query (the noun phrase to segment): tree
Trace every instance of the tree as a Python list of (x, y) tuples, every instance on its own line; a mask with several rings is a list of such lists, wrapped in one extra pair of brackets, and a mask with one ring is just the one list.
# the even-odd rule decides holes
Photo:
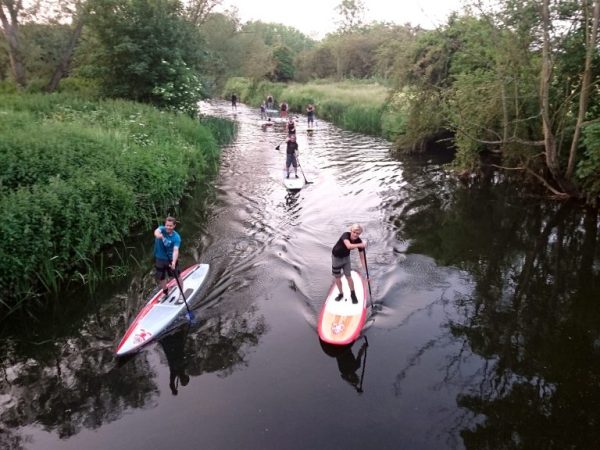
[(185, 12), (186, 18), (194, 25), (198, 26), (204, 23), (215, 7), (222, 4), (223, 0), (188, 0), (184, 2), (186, 3)]
[(340, 15), (338, 30), (339, 32), (344, 33), (354, 31), (362, 26), (364, 22), (365, 8), (364, 4), (362, 0), (342, 0), (336, 8)]
[(9, 56), (11, 69), (15, 82), (21, 87), (25, 87), (27, 82), (19, 33), (19, 21), (26, 12), (22, 0), (0, 0), (0, 22), (2, 25), (2, 30), (7, 42)]
[(282, 46), (278, 46), (273, 51), (273, 57), (275, 65), (273, 76), (274, 80), (277, 81), (287, 82), (293, 79), (295, 70), (292, 51), (288, 47)]
[(48, 92), (54, 92), (58, 87), (60, 82), (68, 73), (70, 69), (76, 47), (81, 36), (87, 12), (85, 0), (80, 1), (74, 0), (72, 4), (63, 1), (62, 6), (65, 13), (70, 15), (73, 23), (73, 28), (68, 41), (63, 50), (62, 54), (49, 82), (44, 89)]
[(202, 54), (199, 50), (201, 39), (196, 27), (184, 19), (180, 3), (174, 0), (90, 0), (90, 25), (100, 44), (91, 67), (93, 73), (100, 81), (105, 94), (149, 103), (194, 114), (197, 108), (196, 104), (201, 95), (201, 87), (198, 75), (198, 69), (202, 60)]

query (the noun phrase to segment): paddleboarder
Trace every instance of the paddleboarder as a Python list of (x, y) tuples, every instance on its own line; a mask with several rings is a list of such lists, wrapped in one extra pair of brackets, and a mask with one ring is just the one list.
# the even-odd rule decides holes
[(287, 102), (283, 101), (280, 105), (280, 117), (282, 118), (286, 118), (288, 115), (288, 106)]
[(264, 120), (268, 118), (267, 112), (266, 111), (266, 107), (267, 109), (265, 102), (263, 101), (260, 106), (260, 114), (261, 120)]
[(295, 178), (298, 178), (297, 169), (298, 165), (297, 161), (298, 149), (298, 145), (296, 141), (296, 134), (290, 134), (287, 139), (286, 158), (286, 170), (287, 174), (286, 178), (289, 178), (290, 172), (290, 166), (294, 166)]
[(350, 251), (354, 249), (358, 249), (363, 269), (366, 271), (366, 262), (364, 249), (366, 248), (366, 243), (361, 240), (359, 236), (363, 232), (363, 228), (358, 224), (353, 224), (348, 231), (343, 233), (334, 246), (332, 250), (332, 271), (339, 294), (335, 297), (336, 302), (342, 300), (343, 296), (341, 277), (343, 272), (347, 280), (351, 293), (351, 299), (353, 304), (358, 303), (351, 274), (351, 270)]
[(287, 131), (288, 131), (288, 135), (294, 135), (296, 134), (296, 130), (295, 123), (293, 119), (294, 118), (290, 116), (288, 121), (286, 125)]
[[(155, 259), (156, 277), (164, 294), (168, 295), (167, 282), (167, 276), (172, 277), (176, 277), (183, 292), (183, 283), (180, 277), (178, 266), (179, 249), (181, 244), (181, 239), (179, 234), (175, 231), (176, 221), (175, 217), (168, 216), (165, 220), (165, 224), (156, 228), (154, 232), (155, 242), (154, 251)], [(178, 303), (184, 301), (180, 296)]]
[(311, 104), (309, 104), (306, 109), (307, 113), (308, 128), (313, 128), (314, 124), (314, 120), (315, 112), (314, 106)]
[(234, 92), (231, 96), (231, 101), (232, 109), (237, 110), (237, 96)]

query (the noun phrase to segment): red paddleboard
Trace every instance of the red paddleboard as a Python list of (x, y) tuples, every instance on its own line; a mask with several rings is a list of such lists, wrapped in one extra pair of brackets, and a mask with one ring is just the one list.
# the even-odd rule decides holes
[(335, 282), (333, 283), (321, 312), (318, 325), (318, 333), (321, 340), (328, 343), (336, 345), (346, 345), (352, 343), (359, 337), (366, 320), (367, 293), (366, 288), (367, 284), (361, 275), (357, 271), (352, 271), (351, 274), (355, 289), (356, 296), (358, 300), (358, 304), (353, 304), (350, 297), (350, 290), (345, 276), (341, 276), (344, 297), (339, 301), (335, 301), (335, 297), (339, 294)]

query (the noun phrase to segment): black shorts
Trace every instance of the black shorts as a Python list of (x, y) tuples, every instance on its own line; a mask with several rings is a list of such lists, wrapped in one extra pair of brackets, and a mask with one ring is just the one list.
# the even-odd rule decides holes
[(180, 272), (177, 262), (175, 269), (171, 269), (169, 260), (157, 259), (155, 261), (155, 276), (157, 280), (164, 280), (167, 276), (173, 278), (176, 276), (179, 276)]

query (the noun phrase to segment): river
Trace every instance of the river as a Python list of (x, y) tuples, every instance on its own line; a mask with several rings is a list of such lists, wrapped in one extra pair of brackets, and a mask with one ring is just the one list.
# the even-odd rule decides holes
[[(212, 187), (199, 186), (184, 201), (180, 221), (183, 266), (200, 261), (211, 265), (207, 294), (191, 301), (199, 323), (186, 325), (123, 362), (114, 359), (114, 348), (152, 288), (151, 230), (127, 243), (138, 264), (128, 277), (101, 284), (93, 297), (83, 290), (69, 293), (42, 318), (22, 316), (3, 329), (0, 383), (0, 447), (15, 449), (323, 449), (407, 449), (596, 448), (600, 439), (600, 261), (598, 212), (575, 205), (553, 202), (520, 191), (498, 174), (465, 185), (445, 171), (447, 160), (432, 152), (416, 157), (393, 157), (389, 142), (345, 131), (319, 120), (317, 130), (308, 134), (303, 117), (297, 123), (302, 176), (312, 183), (297, 193), (287, 192), (281, 183), (285, 151), (274, 149), (286, 135), (280, 126), (262, 128), (256, 110), (240, 105), (236, 114), (226, 102), (202, 103), (201, 112), (230, 118), (239, 124), (235, 142), (223, 149), (220, 171)], [(319, 312), (331, 283), (330, 251), (337, 238), (355, 222), (364, 226), (373, 303), (363, 334), (351, 347), (339, 349), (321, 345), (316, 331)], [(357, 255), (352, 255), (353, 267), (359, 267)]]

